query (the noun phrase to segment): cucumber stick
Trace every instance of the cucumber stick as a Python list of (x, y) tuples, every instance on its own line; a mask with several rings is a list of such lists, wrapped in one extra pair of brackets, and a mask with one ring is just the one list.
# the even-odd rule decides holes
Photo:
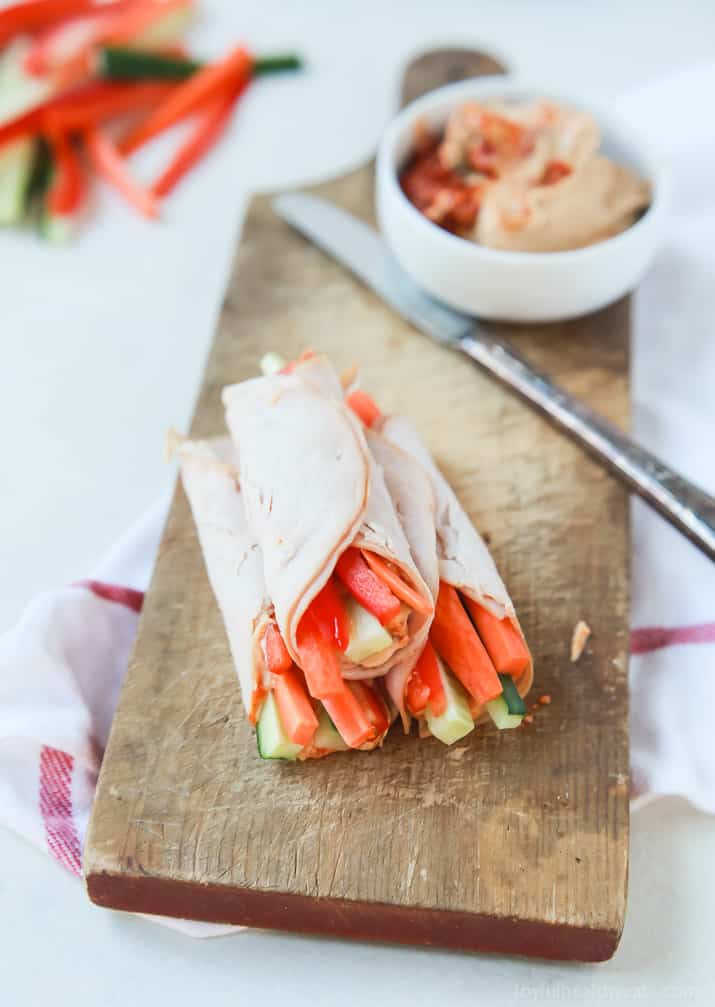
[(439, 671), (447, 701), (446, 709), (440, 716), (434, 716), (428, 703), (425, 713), (425, 718), (430, 731), (435, 737), (446, 745), (450, 745), (464, 737), (474, 729), (474, 725), (466, 692), (458, 681), (445, 670), (442, 661), (438, 659)]
[(345, 595), (345, 605), (351, 626), (349, 643), (345, 653), (347, 659), (357, 664), (392, 645), (392, 637), (373, 614), (369, 612), (351, 596)]
[(526, 712), (526, 707), (523, 700), (518, 691), (512, 677), (504, 674), (499, 674), (499, 678), (503, 689), (503, 697), (510, 714), (525, 716)]
[(259, 755), (264, 759), (279, 759), (295, 761), (302, 747), (290, 741), (282, 725), (275, 699), (272, 693), (268, 693), (262, 707), (257, 726), (257, 744)]
[(261, 372), (265, 377), (280, 372), (287, 363), (282, 356), (276, 352), (270, 351), (263, 356), (260, 361), (260, 368)]
[(325, 709), (321, 703), (318, 714), (318, 727), (312, 741), (314, 747), (331, 751), (341, 751), (348, 750), (348, 747), (340, 735)]
[(15, 225), (21, 222), (25, 214), (28, 193), (33, 172), (35, 146), (33, 138), (26, 137), (11, 142), (0, 148), (0, 225), (4, 226)]
[(517, 689), (511, 676), (499, 674), (503, 689), (503, 694), (486, 703), (486, 708), (496, 727), (501, 730), (515, 728), (521, 724), (526, 711), (526, 707)]
[(523, 714), (514, 714), (510, 713), (505, 699), (503, 694), (486, 703), (486, 708), (492, 720), (497, 728), (501, 730), (519, 727), (523, 719)]

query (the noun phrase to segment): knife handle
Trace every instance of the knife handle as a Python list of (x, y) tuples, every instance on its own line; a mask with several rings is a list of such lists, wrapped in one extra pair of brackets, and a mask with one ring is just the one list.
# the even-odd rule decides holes
[(572, 396), (535, 369), (507, 343), (495, 337), (479, 326), (475, 326), (469, 333), (461, 336), (458, 347), (473, 360), (533, 405), (613, 473), (626, 485), (643, 498), (706, 554), (715, 561), (715, 498), (673, 470), (584, 403)]

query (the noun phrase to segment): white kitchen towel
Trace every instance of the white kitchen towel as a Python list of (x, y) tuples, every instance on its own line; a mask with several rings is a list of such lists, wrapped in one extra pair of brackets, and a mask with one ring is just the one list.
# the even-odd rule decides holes
[[(39, 596), (29, 606), (18, 625), (0, 639), (0, 822), (22, 834), (79, 876), (81, 852), (97, 775), (166, 511), (163, 501), (127, 532), (84, 583)], [(715, 65), (691, 70), (646, 87), (621, 101), (622, 114), (672, 160), (674, 206), (667, 246), (637, 294), (633, 366), (635, 436), (684, 473), (715, 492), (715, 263), (715, 132), (704, 129), (702, 96), (715, 93)], [(708, 714), (715, 706), (715, 566), (644, 506), (634, 502), (634, 578), (630, 676), (633, 797), (640, 802), (659, 795), (680, 794), (704, 810), (715, 813), (715, 754)], [(196, 937), (223, 934), (236, 928), (162, 920)]]

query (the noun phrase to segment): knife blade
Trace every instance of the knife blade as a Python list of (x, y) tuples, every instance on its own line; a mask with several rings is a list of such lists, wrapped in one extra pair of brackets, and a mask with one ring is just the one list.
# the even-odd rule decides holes
[(547, 417), (634, 492), (638, 494), (709, 557), (715, 561), (715, 498), (682, 476), (602, 416), (531, 366), (508, 342), (494, 335), (483, 323), (439, 303), (420, 290), (400, 267), (377, 232), (348, 212), (317, 196), (290, 192), (273, 200), (274, 211), (298, 232), (345, 267), (417, 329), (451, 349), (463, 353)]

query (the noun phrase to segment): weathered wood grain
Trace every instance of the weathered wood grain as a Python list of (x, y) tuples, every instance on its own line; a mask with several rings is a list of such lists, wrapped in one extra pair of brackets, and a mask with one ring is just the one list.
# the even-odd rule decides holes
[[(549, 692), (553, 702), (538, 709), (533, 725), (501, 733), (487, 726), (453, 748), (393, 733), (380, 753), (349, 753), (306, 765), (265, 764), (257, 756), (253, 734), (245, 720), (221, 622), (209, 588), (187, 503), (180, 486), (176, 491), (102, 771), (85, 852), (87, 887), (93, 901), (116, 908), (350, 936), (591, 960), (609, 958), (618, 943), (625, 911), (628, 837), (627, 641), (628, 621), (628, 506), (625, 492), (568, 441), (467, 362), (431, 344), (274, 216), (265, 196), (251, 204), (193, 421), (192, 434), (211, 435), (222, 431), (221, 386), (255, 374), (261, 355), (271, 348), (290, 358), (307, 345), (327, 351), (340, 367), (359, 359), (366, 384), (386, 410), (403, 410), (415, 418), (478, 527), (486, 534), (519, 612), (536, 660), (536, 695)], [(624, 302), (596, 316), (562, 325), (509, 330), (509, 336), (542, 368), (619, 423), (628, 419), (628, 305)], [(372, 220), (372, 170), (369, 166), (314, 190)], [(406, 78), (410, 94), (454, 71), (455, 53), (429, 58)], [(579, 664), (569, 664), (570, 631), (580, 617), (591, 625), (594, 637)]]

